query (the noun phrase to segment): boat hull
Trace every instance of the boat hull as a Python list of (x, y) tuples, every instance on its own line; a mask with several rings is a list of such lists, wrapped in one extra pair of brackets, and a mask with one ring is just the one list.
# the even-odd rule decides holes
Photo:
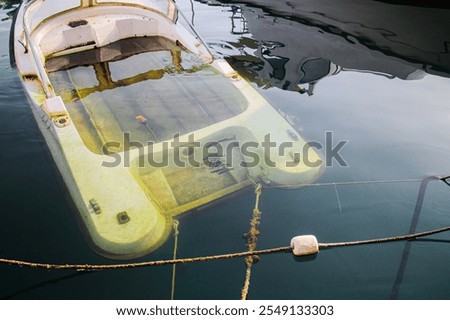
[[(131, 6), (125, 14), (115, 5), (96, 8), (82, 7), (78, 10), (70, 9), (36, 24), (31, 32), (26, 32), (27, 15), (22, 5), (15, 26), (15, 55), (18, 69), (36, 121), (78, 213), (80, 224), (91, 247), (102, 256), (114, 259), (131, 259), (140, 257), (155, 250), (166, 241), (173, 227), (173, 220), (177, 215), (206, 205), (223, 198), (257, 182), (279, 187), (303, 187), (319, 177), (323, 169), (321, 158), (280, 114), (248, 83), (243, 79), (223, 60), (214, 60), (199, 40), (169, 18), (157, 12)], [(194, 112), (203, 112), (208, 121), (202, 122), (192, 131), (186, 130), (171, 137), (161, 136), (163, 117), (154, 123), (148, 112), (156, 108), (155, 99), (143, 99), (149, 104), (142, 103), (132, 107), (139, 98), (135, 97), (119, 107), (111, 106), (136, 87), (141, 92), (168, 79), (174, 82), (186, 96), (181, 106), (173, 105), (171, 111), (176, 114), (177, 108), (193, 108), (188, 112), (180, 112), (186, 119), (175, 119), (187, 127), (196, 119), (189, 116)], [(162, 47), (156, 50), (140, 53), (158, 57), (165, 56), (170, 58), (157, 61), (168, 64), (162, 68), (115, 80), (117, 64), (138, 57), (138, 53), (111, 52), (119, 41), (129, 38), (152, 38), (155, 32), (169, 42), (169, 48)], [(200, 86), (196, 91), (192, 84), (198, 78), (223, 84), (218, 93), (226, 87), (230, 92), (230, 98), (237, 97), (245, 105), (224, 116), (222, 105), (211, 108), (211, 96), (220, 96), (212, 87), (205, 105), (199, 97), (206, 97)], [(77, 55), (92, 54), (99, 60), (79, 67), (94, 70), (96, 86), (67, 89), (55, 80), (54, 74), (65, 68), (69, 71), (65, 85), (74, 86), (77, 67), (70, 62)], [(109, 150), (107, 146), (116, 145), (115, 137), (127, 137), (127, 124), (133, 138), (140, 136), (154, 140), (136, 147), (138, 141), (123, 141), (123, 146), (116, 150)], [(309, 150), (308, 158), (312, 166), (301, 162), (296, 152)], [(101, 143), (99, 148), (89, 144), (90, 135), (95, 135)], [(168, 160), (162, 166), (154, 161), (157, 157)], [(87, 29), (95, 41), (93, 45), (84, 33)], [(283, 144), (283, 148), (265, 148), (264, 143), (279, 146)], [(60, 38), (60, 34), (65, 32), (73, 37)], [(163, 90), (157, 90), (151, 95), (163, 94)], [(200, 59), (203, 63), (197, 66), (194, 59)], [(111, 103), (105, 97), (112, 92)], [(57, 62), (51, 69), (50, 59)], [(142, 32), (137, 26), (148, 28)], [(125, 71), (133, 69), (129, 64)], [(252, 147), (251, 152), (243, 146)], [(167, 103), (168, 96), (161, 104)], [(106, 49), (98, 52), (98, 47)], [(85, 70), (79, 74), (86, 76)]]

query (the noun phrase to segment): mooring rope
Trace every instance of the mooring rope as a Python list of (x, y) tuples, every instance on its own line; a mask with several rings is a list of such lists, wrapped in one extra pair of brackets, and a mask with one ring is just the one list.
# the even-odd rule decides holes
[[(256, 248), (257, 242), (257, 237), (259, 234), (258, 226), (259, 226), (262, 212), (259, 209), (259, 203), (262, 192), (262, 185), (257, 183), (255, 190), (256, 198), (251, 221), (250, 222), (250, 230), (245, 236), (247, 240), (247, 246), (250, 252), (254, 252)], [(248, 293), (250, 284), (251, 272), (253, 264), (259, 261), (259, 258), (256, 254), (251, 256), (247, 256), (245, 260), (246, 267), (246, 271), (244, 283), (241, 293), (241, 300), (246, 300)]]
[(405, 183), (409, 183), (420, 182), (424, 179), (417, 178), (413, 178), (411, 179), (395, 179), (373, 180), (352, 181), (336, 182), (313, 183), (312, 184), (306, 186), (339, 186), (346, 185), (344, 186), (353, 185), (361, 185), (380, 184), (384, 184)]
[[(173, 220), (174, 236), (174, 245), (173, 256), (173, 260), (177, 259), (178, 242), (179, 228), (179, 221), (177, 220)], [(176, 272), (176, 264), (172, 264), (172, 272), (171, 291), (171, 300), (174, 300), (175, 292)]]
[[(105, 265), (85, 264), (60, 264), (42, 263), (19, 260), (0, 258), (0, 264), (5, 264), (13, 266), (36, 268), (48, 270), (63, 270), (90, 271), (99, 271), (125, 269), (141, 268), (168, 265), (193, 263), (245, 257), (250, 256), (271, 254), (290, 251), (292, 250), (292, 246), (283, 246), (274, 248), (217, 255), (199, 257), (178, 259), (149, 261), (145, 262), (121, 264), (109, 264)], [(324, 249), (339, 247), (384, 243), (386, 242), (405, 241), (440, 233), (450, 231), (450, 226), (418, 233), (391, 237), (357, 241), (330, 243), (319, 243), (319, 248)]]
[[(284, 185), (283, 188), (288, 189), (303, 187), (313, 187), (342, 186), (365, 185), (386, 184), (409, 183), (414, 183), (421, 182), (424, 178), (413, 178), (409, 179), (394, 179), (372, 180), (351, 181), (333, 182), (324, 182), (305, 184), (288, 185)], [(264, 185), (265, 188), (277, 188), (277, 186)], [(450, 183), (448, 183), (444, 180), (443, 181), (450, 185)], [(256, 184), (253, 180), (252, 183)], [(439, 179), (445, 179), (441, 178)]]
[(36, 268), (48, 270), (74, 270), (82, 272), (85, 271), (99, 271), (110, 270), (129, 269), (151, 267), (178, 264), (182, 264), (211, 261), (235, 258), (242, 258), (248, 256), (270, 254), (280, 252), (285, 252), (291, 250), (291, 246), (284, 247), (260, 250), (240, 252), (234, 253), (199, 257), (151, 261), (135, 263), (113, 264), (57, 264), (33, 262), (19, 260), (0, 258), (0, 264), (6, 264), (14, 266)]
[(400, 236), (372, 239), (368, 240), (354, 241), (345, 242), (329, 243), (319, 243), (319, 248), (325, 249), (330, 248), (338, 247), (353, 246), (359, 245), (376, 244), (390, 242), (411, 240), (443, 232), (450, 231), (450, 226), (446, 227), (432, 230), (423, 232), (408, 234)]

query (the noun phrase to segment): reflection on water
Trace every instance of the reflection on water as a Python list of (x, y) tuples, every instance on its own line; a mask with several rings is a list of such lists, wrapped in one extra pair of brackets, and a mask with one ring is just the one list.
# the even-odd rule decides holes
[[(14, 15), (16, 7), (22, 1), (20, 0), (11, 0), (7, 1), (4, 1), (0, 2), (0, 10), (2, 10), (2, 16), (0, 19), (3, 21), (5, 21), (9, 19)], [(4, 16), (3, 17), (3, 12), (6, 15)]]
[[(321, 242), (347, 241), (405, 234), (411, 227), (415, 212), (420, 212), (415, 229), (419, 231), (450, 225), (450, 206), (449, 187), (441, 181), (428, 180), (424, 193), (420, 181), (427, 176), (448, 174), (450, 170), (450, 124), (448, 64), (448, 10), (387, 4), (377, 1), (342, 1), (338, 8), (333, 1), (293, 1), (247, 0), (247, 5), (210, 6), (196, 1), (194, 22), (199, 33), (252, 81), (277, 109), (298, 120), (305, 137), (324, 144), (325, 132), (332, 131), (336, 140), (349, 140), (341, 154), (350, 167), (344, 168), (335, 165), (326, 169), (321, 181), (329, 184), (294, 190), (264, 189), (260, 206), (263, 213), (258, 241), (258, 249), (288, 245), (291, 236), (314, 233)], [(265, 256), (253, 268), (249, 299), (449, 299), (449, 234), (440, 234), (419, 241), (327, 250), (320, 253), (313, 260), (297, 259), (287, 254)], [(0, 139), (6, 151), (0, 155), (2, 215), (0, 256), (55, 262), (107, 262), (93, 254), (82, 238), (54, 177), (15, 72), (9, 66), (6, 47), (0, 48)], [(0, 297), (39, 299), (51, 298), (94, 299), (168, 299), (170, 295), (171, 267), (118, 272), (90, 273), (88, 278), (0, 266), (2, 281)], [(180, 218), (179, 255), (186, 257), (241, 251), (246, 247), (241, 235), (247, 231), (254, 199), (252, 191), (245, 191), (233, 198), (201, 211), (188, 213)], [(239, 260), (177, 266), (176, 299), (238, 299), (246, 266)], [(142, 260), (168, 259), (173, 255), (173, 241), (168, 241), (161, 249)], [(7, 43), (10, 20), (0, 22), (0, 42)], [(339, 181), (406, 180), (410, 182), (343, 184)], [(190, 1), (180, 1), (187, 15), (191, 13)], [(379, 20), (380, 11), (390, 15)], [(91, 79), (90, 85), (95, 86), (98, 80)]]
[[(338, 7), (331, 1), (312, 2), (305, 0), (298, 0), (287, 3), (261, 0), (242, 1), (246, 5), (232, 5), (228, 7), (231, 33), (242, 36), (235, 41), (230, 41), (226, 47), (219, 42), (211, 44), (218, 51), (226, 55), (235, 67), (262, 86), (266, 87), (271, 86), (313, 95), (313, 86), (322, 78), (344, 71), (367, 72), (384, 76), (388, 78), (398, 78), (406, 80), (415, 80), (423, 78), (427, 73), (448, 76), (450, 69), (449, 55), (450, 33), (449, 11), (401, 5), (390, 5), (368, 0), (360, 1), (347, 0), (340, 2)], [(222, 1), (226, 3), (235, 1)]]

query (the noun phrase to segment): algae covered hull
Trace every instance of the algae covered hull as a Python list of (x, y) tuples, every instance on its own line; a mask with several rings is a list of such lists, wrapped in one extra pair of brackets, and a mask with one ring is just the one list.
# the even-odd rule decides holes
[[(173, 1), (76, 1), (24, 1), (19, 11), (14, 30), (14, 47), (18, 70), (22, 77), (36, 120), (79, 213), (82, 228), (93, 249), (104, 256), (117, 259), (127, 259), (142, 256), (156, 249), (166, 240), (172, 229), (173, 217), (224, 197), (257, 181), (279, 187), (300, 187), (317, 179), (323, 169), (320, 157), (282, 116), (223, 60), (215, 58), (196, 33), (182, 17)], [(306, 162), (298, 155), (306, 149), (308, 158)], [(282, 150), (269, 146), (283, 144)]]

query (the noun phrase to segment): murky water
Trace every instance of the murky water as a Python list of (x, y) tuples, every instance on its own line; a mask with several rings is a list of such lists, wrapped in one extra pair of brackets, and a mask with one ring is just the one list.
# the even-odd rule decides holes
[[(364, 13), (364, 8), (389, 11), (385, 26), (382, 21), (339, 21), (339, 13), (329, 7), (311, 8), (312, 2), (300, 1), (288, 10), (275, 6), (275, 1), (254, 1), (255, 5), (210, 5), (194, 2), (194, 24), (201, 35), (219, 51), (278, 109), (290, 116), (306, 139), (326, 145), (327, 132), (332, 132), (332, 147), (340, 141), (347, 141), (339, 153), (347, 166), (341, 165), (334, 159), (318, 183), (337, 183), (294, 190), (264, 189), (261, 203), (262, 217), (258, 249), (288, 245), (291, 237), (300, 234), (315, 234), (321, 242), (348, 241), (404, 234), (409, 231), (414, 212), (420, 212), (417, 232), (450, 225), (450, 188), (441, 181), (430, 181), (420, 202), (420, 180), (431, 175), (450, 175), (450, 87), (448, 59), (449, 26), (441, 25), (450, 14), (449, 10), (398, 6), (370, 1), (354, 9)], [(111, 263), (92, 252), (83, 239), (30, 110), (15, 70), (10, 67), (8, 44), (11, 22), (10, 18), (0, 22), (0, 136), (2, 148), (0, 155), (1, 257), (60, 263)], [(403, 269), (401, 265), (405, 242), (325, 250), (312, 258), (294, 258), (289, 254), (266, 255), (253, 268), (250, 299), (406, 299), (450, 299), (448, 266), (450, 262), (449, 234), (439, 234), (412, 243)], [(52, 272), (0, 266), (0, 297), (18, 299), (169, 299), (172, 267), (94, 273)], [(225, 253), (246, 250), (242, 234), (247, 232), (254, 201), (253, 191), (248, 189), (231, 198), (199, 211), (187, 213), (180, 218), (179, 257), (185, 257)], [(177, 266), (176, 299), (238, 299), (246, 270), (242, 259)], [(167, 259), (172, 256), (173, 242), (172, 238), (162, 248), (141, 260)], [(388, 183), (339, 184), (350, 181), (385, 181), (399, 180)], [(186, 15), (191, 19), (191, 4), (185, 0), (181, 4)], [(407, 26), (420, 23), (421, 28), (414, 34), (409, 34)], [(398, 10), (409, 11), (402, 22)], [(10, 9), (1, 9), (2, 20)], [(323, 9), (323, 15), (313, 15)]]
[[(61, 58), (57, 57), (47, 61), (47, 68), (53, 65), (55, 70), (48, 75), (58, 95), (62, 97), (75, 124), (85, 144), (93, 153), (102, 154), (102, 146), (108, 141), (122, 141), (124, 132), (129, 133), (131, 140), (146, 145), (150, 142), (164, 141), (173, 138), (175, 134), (184, 135), (236, 116), (247, 108), (246, 100), (227, 78), (220, 75), (193, 54), (182, 51), (175, 44), (165, 43), (164, 38), (156, 37), (121, 40), (104, 48), (89, 51), (90, 57), (84, 52)], [(102, 57), (103, 61), (107, 61), (107, 51), (122, 52), (123, 58), (107, 62), (96, 61), (95, 56)], [(147, 126), (140, 125), (136, 119), (137, 114), (145, 119)], [(136, 52), (138, 47), (143, 52)], [(191, 92), (197, 93), (194, 97)]]

